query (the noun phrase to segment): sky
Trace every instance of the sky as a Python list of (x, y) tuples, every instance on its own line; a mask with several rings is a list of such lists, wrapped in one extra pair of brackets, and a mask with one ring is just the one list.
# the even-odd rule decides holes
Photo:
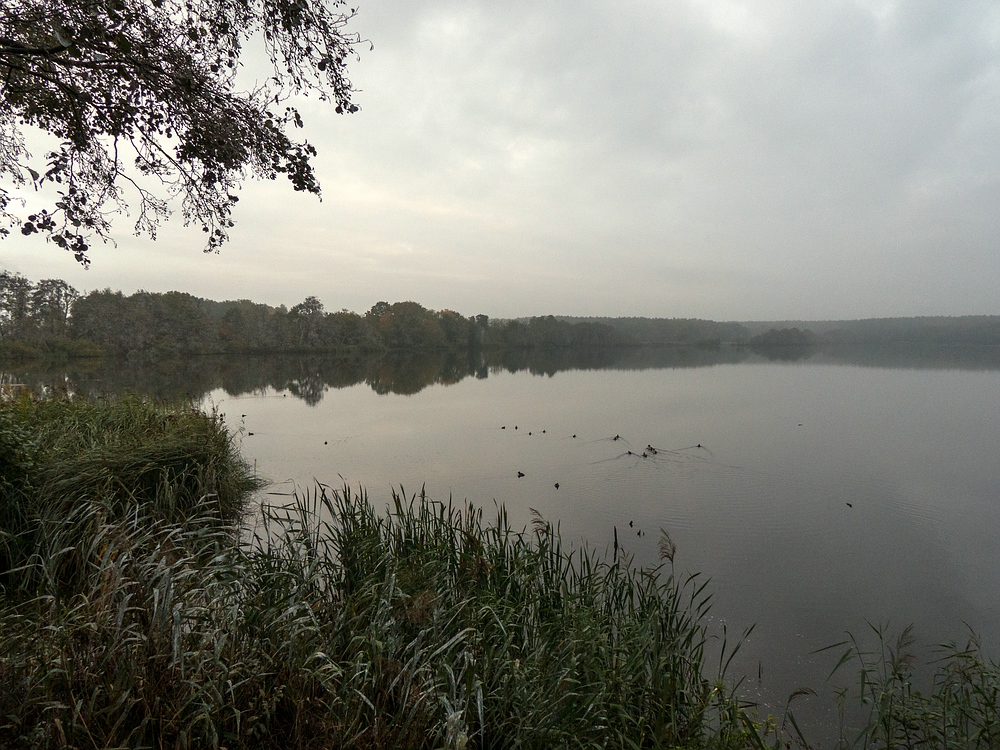
[(329, 309), (364, 311), (378, 301), (414, 300), (427, 307), (502, 318), (535, 315), (639, 316), (728, 320), (841, 319), (921, 315), (1000, 314), (1000, 5), (994, 0), (628, 0), (615, 1), (361, 0), (351, 28), (367, 40), (350, 66), (360, 112), (342, 117), (315, 99), (301, 102), (306, 138), (320, 150), (315, 163), (324, 196), (295, 194), (285, 181), (244, 183), (230, 242), (217, 254), (203, 254), (203, 236), (176, 217), (152, 240), (131, 236), (128, 218), (116, 223), (117, 246), (95, 246), (86, 272), (64, 250), (18, 234), (0, 243), (0, 266), (34, 279), (63, 278), (79, 289), (178, 290), (213, 299), (246, 299), (290, 306), (313, 294)]

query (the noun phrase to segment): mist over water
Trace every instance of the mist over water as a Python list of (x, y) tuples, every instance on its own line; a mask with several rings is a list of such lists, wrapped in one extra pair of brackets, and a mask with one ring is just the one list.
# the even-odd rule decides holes
[[(865, 638), (869, 623), (888, 623), (893, 633), (912, 622), (919, 642), (931, 645), (979, 632), (987, 653), (996, 656), (1000, 642), (1000, 560), (994, 550), (1000, 526), (1000, 370), (994, 352), (817, 353), (797, 361), (771, 361), (742, 349), (717, 350), (659, 350), (517, 361), (461, 362), (446, 357), (336, 363), (322, 360), (175, 360), (146, 368), (125, 364), (77, 373), (18, 372), (21, 382), (58, 381), (80, 390), (116, 390), (129, 381), (160, 397), (190, 396), (225, 415), (245, 454), (278, 493), (319, 482), (365, 488), (378, 505), (393, 487), (484, 506), (503, 503), (516, 524), (528, 524), (532, 508), (560, 525), (567, 542), (609, 548), (615, 535), (638, 564), (657, 565), (660, 528), (677, 544), (675, 570), (711, 577), (713, 632), (725, 624), (730, 639), (756, 625), (733, 664), (747, 696), (775, 706), (799, 686), (821, 689), (840, 652), (813, 653), (852, 632)], [(818, 727), (836, 720), (833, 702), (809, 697), (797, 708)], [(280, 493), (263, 497), (281, 503)]]

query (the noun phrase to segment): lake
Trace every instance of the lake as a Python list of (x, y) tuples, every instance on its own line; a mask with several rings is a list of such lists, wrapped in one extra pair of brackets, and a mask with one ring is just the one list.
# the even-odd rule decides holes
[[(869, 623), (889, 623), (892, 633), (913, 622), (919, 642), (931, 645), (977, 633), (992, 657), (1000, 644), (1000, 463), (1000, 353), (991, 350), (953, 349), (757, 353), (725, 346), (717, 350), (658, 349), (536, 355), (476, 360), (446, 355), (346, 361), (317, 358), (203, 358), (146, 364), (103, 361), (57, 371), (6, 368), (10, 377), (37, 387), (52, 383), (92, 393), (135, 389), (163, 398), (189, 397), (224, 414), (248, 459), (273, 483), (263, 500), (282, 503), (291, 487), (322, 483), (365, 488), (376, 503), (389, 502), (391, 487), (484, 506), (503, 503), (517, 525), (530, 523), (532, 509), (560, 524), (565, 541), (609, 549), (615, 534), (639, 564), (654, 565), (662, 528), (676, 544), (675, 570), (711, 578), (713, 633), (725, 625), (732, 639), (754, 624), (732, 670), (747, 675), (741, 691), (748, 697), (773, 706), (799, 686), (821, 689), (840, 652), (813, 653), (854, 633), (865, 637)], [(822, 733), (836, 714), (829, 699), (806, 699), (800, 709)]]

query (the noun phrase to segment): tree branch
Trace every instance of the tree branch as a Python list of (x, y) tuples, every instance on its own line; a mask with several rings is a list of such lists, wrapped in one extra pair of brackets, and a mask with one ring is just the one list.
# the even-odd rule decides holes
[(53, 47), (47, 48), (27, 47), (13, 40), (7, 39), (0, 39), (0, 56), (24, 56), (49, 57), (66, 51), (73, 46), (73, 41), (66, 44), (61, 43)]

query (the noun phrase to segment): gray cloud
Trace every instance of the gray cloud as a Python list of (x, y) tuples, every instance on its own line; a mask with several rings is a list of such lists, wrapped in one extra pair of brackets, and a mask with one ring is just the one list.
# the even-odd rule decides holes
[(429, 306), (500, 315), (556, 313), (760, 318), (997, 313), (1000, 126), (1000, 9), (975, 0), (838, 0), (810, 4), (779, 0), (677, 0), (669, 2), (506, 3), (386, 0), (362, 5), (355, 27), (376, 46), (353, 66), (362, 112), (339, 118), (315, 102), (304, 102), (308, 136), (319, 148), (324, 202), (290, 194), (283, 185), (249, 184), (244, 191), (234, 242), (219, 257), (201, 257), (197, 238), (171, 226), (156, 246), (123, 235), (118, 249), (95, 253), (95, 269), (81, 276), (56, 249), (7, 241), (0, 251), (32, 277), (70, 275), (80, 287), (179, 288), (217, 298), (246, 297), (290, 304), (315, 293), (332, 308), (364, 309), (378, 299), (414, 299)]

